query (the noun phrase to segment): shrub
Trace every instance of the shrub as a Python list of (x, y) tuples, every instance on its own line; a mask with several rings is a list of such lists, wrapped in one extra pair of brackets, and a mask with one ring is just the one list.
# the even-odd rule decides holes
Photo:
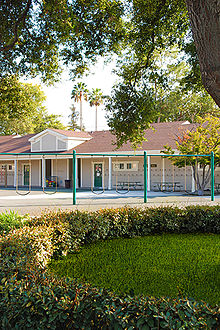
[(119, 296), (106, 290), (100, 290), (89, 285), (84, 285), (74, 280), (60, 279), (49, 273), (46, 267), (48, 261), (53, 257), (57, 257), (80, 248), (81, 244), (86, 244), (96, 240), (117, 237), (125, 237), (142, 236), (154, 233), (207, 232), (219, 233), (220, 207), (195, 207), (181, 209), (168, 207), (151, 209), (123, 208), (114, 210), (108, 209), (95, 212), (81, 212), (77, 211), (52, 213), (27, 221), (24, 227), (11, 231), (5, 236), (0, 239), (0, 327), (4, 329), (23, 329), (27, 328), (38, 329), (148, 329), (156, 328), (161, 329), (166, 328), (170, 329), (203, 328), (218, 329), (219, 323), (218, 307), (211, 307), (204, 302), (198, 302), (182, 297), (174, 299), (164, 298)]
[(22, 216), (15, 212), (10, 210), (9, 212), (4, 213), (0, 213), (0, 235), (6, 234), (12, 229), (20, 228), (21, 227), (29, 220), (29, 216), (28, 215)]

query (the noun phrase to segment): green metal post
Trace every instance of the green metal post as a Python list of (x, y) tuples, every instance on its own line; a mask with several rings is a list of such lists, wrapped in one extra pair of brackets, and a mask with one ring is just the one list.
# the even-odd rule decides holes
[(76, 152), (77, 151), (73, 150), (73, 205), (76, 205)]
[(144, 153), (144, 203), (147, 203), (147, 154), (145, 150)]
[(214, 201), (214, 153), (212, 150), (211, 155), (211, 201)]

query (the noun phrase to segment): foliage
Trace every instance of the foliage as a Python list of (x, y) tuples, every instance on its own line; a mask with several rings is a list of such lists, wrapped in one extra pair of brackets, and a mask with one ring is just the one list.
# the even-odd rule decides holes
[(148, 329), (156, 327), (160, 329), (206, 328), (213, 329), (218, 328), (219, 321), (218, 307), (210, 307), (207, 303), (181, 297), (172, 298), (132, 297), (127, 295), (119, 296), (106, 290), (99, 290), (89, 285), (84, 285), (74, 280), (60, 279), (53, 275), (48, 273), (45, 267), (52, 256), (58, 256), (74, 250), (82, 245), (103, 238), (120, 237), (130, 237), (158, 232), (220, 232), (220, 210), (219, 206), (192, 206), (184, 209), (173, 208), (137, 209), (128, 208), (103, 210), (91, 213), (78, 211), (53, 213), (33, 219), (24, 227), (11, 232), (0, 239), (0, 322), (2, 328), (25, 328), (43, 329), (48, 328), (77, 329), (81, 328), (92, 329), (115, 328), (119, 329), (132, 328), (144, 328)]
[(0, 235), (7, 234), (8, 234), (9, 231), (13, 229), (19, 228), (25, 225), (28, 220), (29, 220), (29, 216), (28, 215), (22, 216), (15, 212), (10, 210), (9, 212), (4, 213), (0, 213)]
[(78, 121), (79, 114), (76, 110), (75, 106), (73, 104), (70, 109), (71, 110), (71, 114), (68, 116), (70, 120), (68, 126), (69, 129), (72, 130), (80, 129), (79, 125), (77, 123), (77, 119)]
[(101, 89), (97, 88), (94, 89), (93, 88), (89, 95), (89, 102), (91, 107), (94, 106), (95, 106), (96, 110), (95, 123), (95, 131), (97, 131), (97, 116), (98, 106), (99, 106), (103, 103), (103, 99), (104, 97), (102, 92)]
[[(215, 167), (220, 164), (220, 138), (219, 134), (220, 130), (220, 118), (214, 117), (210, 115), (203, 118), (198, 117), (198, 124), (195, 128), (190, 131), (183, 130), (177, 138), (176, 145), (178, 150), (180, 154), (210, 155), (213, 150), (215, 157)], [(197, 188), (203, 192), (205, 187), (210, 180), (211, 172), (210, 156), (204, 157), (194, 157), (169, 157), (172, 163), (180, 168), (186, 165), (191, 165), (193, 169), (194, 178), (197, 183)], [(165, 154), (173, 154), (174, 152), (171, 147), (165, 145)], [(202, 170), (202, 177), (200, 177), (198, 169), (198, 163)]]
[(2, 1), (0, 5), (0, 19), (1, 23), (0, 30), (1, 39), (0, 44), (0, 70), (1, 74), (8, 73), (15, 73), (34, 76), (41, 75), (43, 81), (51, 82), (57, 80), (57, 76), (60, 72), (63, 64), (67, 66), (73, 71), (73, 77), (86, 71), (89, 64), (95, 61), (97, 56), (106, 54), (106, 52), (117, 51), (118, 46), (118, 42), (121, 38), (123, 29), (121, 16), (123, 13), (123, 8), (121, 2), (117, 0), (107, 0), (99, 1), (95, 0), (85, 1), (80, 0), (72, 1), (67, 1), (59, 0), (55, 1), (21, 0), (13, 0), (11, 1)]
[(71, 254), (59, 260), (53, 260), (49, 267), (58, 274), (63, 277), (77, 278), (84, 282), (88, 282), (100, 288), (104, 288), (109, 289), (117, 293), (126, 293), (132, 295), (145, 295), (159, 297), (164, 296), (175, 297), (179, 294), (199, 300), (203, 300), (213, 305), (220, 303), (218, 289), (218, 259), (219, 235), (201, 234), (164, 234), (162, 235), (153, 235), (128, 239), (124, 238), (102, 241), (84, 246), (78, 253)]
[(75, 102), (79, 102), (80, 104), (80, 130), (83, 130), (83, 126), (82, 109), (82, 104), (83, 100), (87, 101), (88, 99), (88, 94), (89, 92), (85, 83), (81, 82), (78, 82), (74, 87), (71, 94), (71, 98), (73, 98)]
[(101, 90), (102, 89), (97, 88), (93, 88), (89, 95), (89, 102), (91, 107), (94, 106), (98, 107), (99, 106), (103, 103), (103, 94)]
[(144, 139), (144, 129), (149, 128), (149, 122), (151, 122), (154, 117), (153, 97), (151, 93), (145, 90), (137, 91), (130, 85), (125, 85), (121, 84), (116, 87), (111, 97), (106, 103), (106, 107), (108, 111), (107, 118), (109, 127), (111, 128), (116, 136), (118, 148), (129, 140), (135, 148), (142, 143)]
[(0, 133), (2, 135), (37, 133), (47, 128), (66, 128), (62, 124), (59, 119), (60, 116), (53, 114), (49, 115), (44, 107), (44, 103), (46, 98), (45, 95), (39, 86), (20, 82), (17, 77), (18, 76), (7, 76), (0, 79)]
[[(142, 72), (140, 79), (136, 79), (135, 83), (131, 81), (133, 78), (127, 72), (128, 68), (119, 65), (118, 73), (122, 80), (114, 86), (111, 97), (108, 99), (107, 106), (108, 112), (107, 117), (109, 126), (111, 127), (117, 138), (117, 143), (119, 147), (122, 142), (133, 141), (139, 141), (135, 144), (141, 143), (144, 129), (147, 128), (150, 122), (164, 122), (184, 120), (191, 122), (195, 122), (198, 116), (203, 116), (210, 114), (217, 117), (220, 116), (220, 110), (207, 92), (203, 88), (198, 90), (197, 89), (189, 90), (189, 86), (186, 88), (185, 77), (189, 70), (189, 66), (184, 59), (180, 60), (180, 51), (177, 47), (173, 47), (169, 51), (165, 50), (160, 52), (155, 50), (152, 55), (151, 65)], [(130, 98), (130, 94), (137, 95), (131, 102)], [(144, 104), (148, 103), (148, 107), (140, 107), (140, 103)], [(130, 110), (130, 102), (133, 106), (134, 110)], [(125, 121), (129, 122), (129, 128), (128, 130)], [(140, 120), (141, 122), (141, 128), (137, 127)], [(128, 100), (125, 102), (126, 96)]]

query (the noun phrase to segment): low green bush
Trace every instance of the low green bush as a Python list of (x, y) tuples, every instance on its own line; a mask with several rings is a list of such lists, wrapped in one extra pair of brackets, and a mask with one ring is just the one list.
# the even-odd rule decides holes
[(0, 214), (0, 235), (5, 234), (7, 234), (10, 230), (14, 229), (19, 228), (25, 225), (25, 223), (29, 220), (29, 216), (28, 215), (22, 216), (20, 215), (16, 212), (10, 210), (9, 212), (1, 213)]
[(100, 290), (89, 285), (81, 284), (78, 280), (61, 279), (49, 273), (46, 267), (51, 258), (55, 258), (77, 250), (84, 244), (107, 238), (143, 236), (155, 233), (167, 232), (171, 233), (188, 232), (194, 233), (201, 232), (220, 233), (220, 207), (210, 207), (189, 207), (185, 209), (171, 208), (170, 207), (150, 209), (125, 208), (113, 210), (102, 210), (95, 212), (64, 212), (52, 213), (30, 220), (23, 227), (0, 236), (0, 328), (5, 329), (151, 329), (187, 329), (216, 329), (220, 326), (218, 308), (203, 302), (198, 302), (182, 297), (172, 298), (134, 297), (126, 295), (119, 296), (106, 290)]

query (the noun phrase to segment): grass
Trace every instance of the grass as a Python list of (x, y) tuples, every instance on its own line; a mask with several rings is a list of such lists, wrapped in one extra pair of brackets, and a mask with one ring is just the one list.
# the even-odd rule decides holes
[(166, 234), (126, 239), (115, 239), (107, 241), (100, 241), (94, 244), (84, 246), (79, 253), (72, 254), (60, 260), (52, 261), (49, 267), (61, 276), (75, 277), (83, 281), (87, 281), (98, 287), (104, 287), (112, 290), (118, 293), (127, 293), (131, 295), (137, 295), (141, 294), (159, 297), (164, 296), (174, 297), (180, 294), (199, 300), (203, 300), (213, 305), (219, 303), (220, 273), (220, 254), (219, 235), (199, 234), (195, 235), (189, 234)]

